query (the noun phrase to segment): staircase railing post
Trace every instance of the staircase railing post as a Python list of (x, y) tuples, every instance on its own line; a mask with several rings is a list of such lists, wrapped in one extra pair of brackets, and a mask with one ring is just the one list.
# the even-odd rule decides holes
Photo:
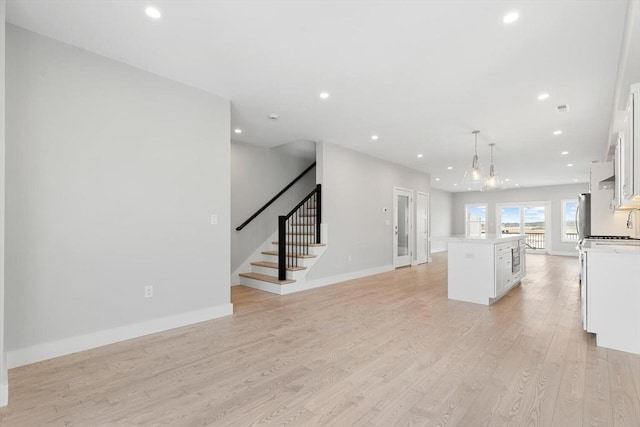
[(279, 216), (278, 219), (278, 280), (286, 280), (286, 228), (287, 216)]
[(321, 204), (322, 206), (321, 199), (321, 184), (317, 184), (316, 189), (316, 216), (315, 220), (316, 232), (316, 242), (314, 243), (321, 244)]

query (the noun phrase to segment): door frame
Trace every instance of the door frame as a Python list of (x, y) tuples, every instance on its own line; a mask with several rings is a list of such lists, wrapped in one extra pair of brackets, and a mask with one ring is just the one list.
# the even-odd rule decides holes
[[(413, 265), (414, 259), (414, 226), (413, 226), (415, 211), (413, 199), (414, 195), (414, 190), (396, 186), (395, 186), (393, 188), (393, 215), (392, 238), (392, 251), (393, 256), (392, 261), (394, 268), (399, 268)], [(408, 263), (399, 265), (397, 251), (397, 236), (395, 228), (398, 220), (397, 197), (400, 194), (409, 196), (408, 217), (409, 221), (408, 244), (409, 256), (408, 254), (409, 259)]]
[(420, 264), (418, 257), (418, 242), (420, 242), (420, 237), (418, 231), (419, 212), (418, 211), (418, 199), (421, 195), (426, 197), (426, 212), (427, 210), (426, 219), (426, 232), (425, 230), (427, 236), (426, 241), (426, 261), (423, 263), (428, 263), (432, 261), (431, 254), (431, 232), (430, 225), (431, 227), (430, 193), (425, 192), (421, 191), (416, 191), (415, 216), (415, 222), (416, 224), (414, 230), (415, 231), (416, 253), (415, 260), (412, 260), (412, 265), (416, 265)]

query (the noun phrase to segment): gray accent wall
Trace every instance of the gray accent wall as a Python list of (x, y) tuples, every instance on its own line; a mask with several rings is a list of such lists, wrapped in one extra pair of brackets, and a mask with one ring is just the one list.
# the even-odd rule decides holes
[[(230, 226), (230, 102), (224, 99), (63, 43), (7, 25), (7, 78), (6, 313), (6, 343), (8, 351), (129, 325), (230, 304), (229, 264)], [(144, 299), (144, 286), (153, 285), (154, 298)], [(212, 215), (217, 215), (217, 225), (212, 225)]]
[[(414, 190), (414, 202), (416, 191), (430, 193), (430, 175), (326, 142), (320, 142), (318, 146), (318, 179), (322, 186), (322, 207), (323, 223), (327, 225), (328, 241), (327, 250), (307, 276), (307, 280), (316, 280), (358, 272), (374, 271), (381, 268), (387, 268), (393, 264), (393, 190), (395, 186)], [(388, 212), (383, 214), (383, 208), (387, 208)]]
[(487, 204), (487, 218), (488, 234), (496, 233), (496, 204), (501, 203), (546, 202), (551, 202), (551, 217), (552, 223), (551, 234), (551, 253), (578, 254), (575, 250), (576, 242), (561, 242), (561, 227), (562, 213), (561, 200), (568, 199), (576, 199), (579, 194), (588, 191), (588, 184), (572, 184), (566, 185), (536, 187), (482, 192), (461, 192), (453, 193), (453, 225), (452, 230), (454, 235), (465, 235), (465, 204)]
[(437, 237), (450, 236), (452, 232), (453, 197), (453, 193), (433, 188), (432, 187), (430, 200), (431, 230), (432, 241), (431, 244), (431, 253), (447, 251), (447, 242), (437, 239)]
[(231, 272), (235, 271), (265, 240), (277, 230), (277, 220), (279, 215), (285, 215), (313, 190), (316, 184), (316, 173), (313, 169), (243, 229), (237, 232), (235, 228), (247, 219), (308, 167), (312, 164), (313, 160), (285, 154), (281, 151), (233, 141), (231, 145), (231, 222), (230, 226), (231, 240)]

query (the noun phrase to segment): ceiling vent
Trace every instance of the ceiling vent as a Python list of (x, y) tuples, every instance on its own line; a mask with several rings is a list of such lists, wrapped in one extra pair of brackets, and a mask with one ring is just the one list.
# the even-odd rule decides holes
[(563, 105), (559, 105), (556, 107), (558, 112), (562, 113), (564, 112), (568, 112), (569, 110), (569, 106), (566, 104), (561, 104)]
[(268, 116), (269, 120), (278, 120), (279, 116), (276, 114), (271, 114)]

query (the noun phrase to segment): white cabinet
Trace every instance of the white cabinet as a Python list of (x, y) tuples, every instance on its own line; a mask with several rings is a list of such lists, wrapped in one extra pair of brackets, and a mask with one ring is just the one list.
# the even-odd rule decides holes
[[(515, 236), (503, 237), (497, 236), (493, 238), (455, 238), (448, 242), (448, 297), (452, 299), (489, 305), (504, 295), (524, 277), (525, 254), (524, 249), (524, 236)], [(520, 268), (513, 269), (514, 254), (520, 254)]]
[(496, 274), (495, 287), (495, 291), (492, 296), (494, 298), (503, 294), (511, 285), (515, 278), (512, 271), (512, 249), (518, 246), (518, 242), (512, 242), (508, 243), (504, 243), (496, 246), (495, 265)]
[(524, 239), (519, 241), (520, 245), (520, 270), (518, 274), (518, 281), (526, 275), (526, 247)]
[(587, 256), (584, 260), (582, 282), (583, 289), (582, 302), (585, 329), (596, 334), (596, 344), (600, 346), (633, 353), (640, 354), (640, 287), (639, 283), (640, 271), (640, 245), (614, 245), (592, 241), (587, 241), (584, 250)]
[(614, 206), (617, 209), (628, 209), (640, 206), (640, 82), (632, 85), (625, 117), (624, 132), (618, 135), (615, 151), (615, 157), (614, 161), (615, 169)]
[(606, 182), (610, 185), (614, 182), (609, 182), (607, 178), (611, 177), (614, 171), (614, 165), (610, 162), (593, 162), (590, 167), (591, 218), (591, 235), (618, 235), (622, 236), (631, 234), (626, 228), (626, 214), (623, 210), (612, 212), (613, 186), (603, 187), (601, 183)]

